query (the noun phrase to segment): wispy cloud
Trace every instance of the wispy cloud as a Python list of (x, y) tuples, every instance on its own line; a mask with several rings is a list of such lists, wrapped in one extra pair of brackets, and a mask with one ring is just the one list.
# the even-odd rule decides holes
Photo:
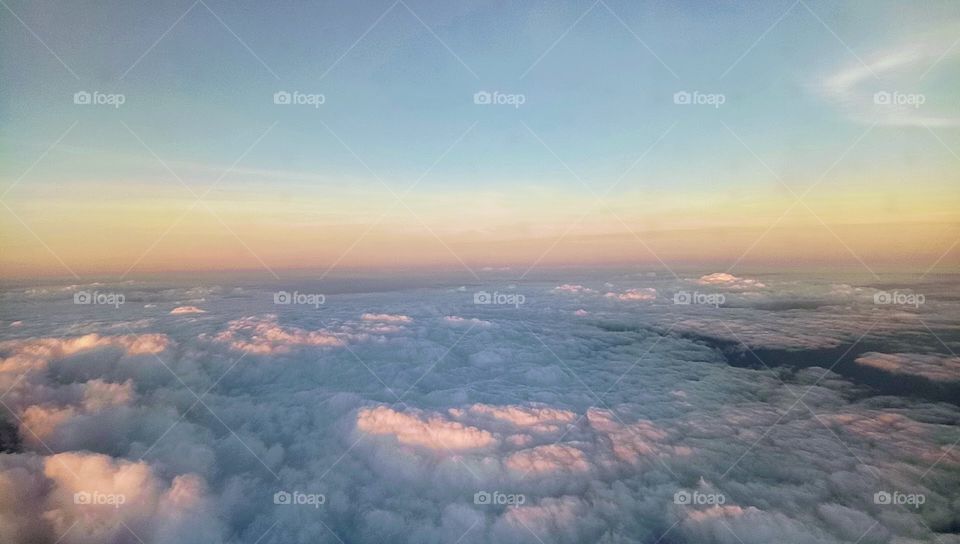
[(960, 53), (957, 37), (960, 25), (952, 24), (936, 32), (916, 37), (909, 42), (877, 51), (865, 59), (866, 64), (857, 63), (849, 64), (821, 79), (817, 85), (817, 92), (844, 112), (847, 117), (857, 122), (890, 126), (960, 126), (960, 112), (948, 110), (956, 101), (942, 100), (932, 86), (925, 83), (927, 78), (956, 60)]

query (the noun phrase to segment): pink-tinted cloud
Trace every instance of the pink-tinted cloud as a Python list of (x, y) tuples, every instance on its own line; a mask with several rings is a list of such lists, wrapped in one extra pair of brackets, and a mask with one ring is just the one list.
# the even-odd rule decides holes
[(364, 408), (359, 411), (357, 417), (357, 428), (363, 432), (376, 435), (394, 435), (401, 444), (424, 447), (436, 450), (469, 450), (489, 447), (497, 443), (497, 439), (490, 432), (449, 420), (437, 415), (429, 415), (414, 411), (408, 412), (399, 412), (383, 406), (372, 408)]
[(913, 375), (921, 376), (934, 381), (960, 381), (960, 357), (931, 354), (903, 353), (889, 354), (870, 352), (862, 355), (855, 360), (856, 364), (875, 368), (896, 374)]
[(399, 324), (408, 324), (414, 320), (410, 317), (405, 315), (395, 314), (389, 314), (383, 313), (379, 314), (369, 313), (364, 313), (361, 317), (362, 320), (367, 321), (372, 321)]
[(206, 313), (206, 311), (195, 306), (181, 306), (173, 309), (169, 314), (174, 315), (197, 314)]
[(336, 335), (327, 331), (309, 331), (294, 327), (284, 327), (280, 325), (276, 315), (268, 315), (260, 317), (247, 317), (232, 321), (228, 323), (227, 329), (215, 335), (214, 340), (228, 345), (231, 349), (255, 354), (264, 355), (290, 352), (291, 348), (299, 346), (335, 347), (344, 345), (344, 341)]
[(757, 280), (753, 279), (738, 277), (728, 273), (720, 272), (702, 276), (695, 282), (701, 285), (710, 286), (714, 286), (740, 290), (756, 288), (765, 288), (766, 285)]

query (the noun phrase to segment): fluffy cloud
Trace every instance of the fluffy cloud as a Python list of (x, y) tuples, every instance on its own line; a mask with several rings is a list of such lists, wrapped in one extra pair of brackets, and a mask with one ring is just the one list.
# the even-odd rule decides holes
[(394, 435), (400, 444), (419, 446), (437, 450), (467, 450), (489, 447), (497, 442), (491, 433), (434, 415), (426, 416), (417, 413), (409, 414), (396, 411), (383, 406), (370, 409), (364, 409), (359, 412), (357, 418), (357, 428), (363, 432), (378, 435)]
[[(37, 298), (5, 296), (5, 312), (31, 316), (22, 327), (3, 327), (0, 347), (0, 473), (0, 541), (21, 544), (145, 543), (426, 542), (592, 542), (823, 543), (956, 542), (960, 423), (960, 409), (952, 403), (880, 394), (856, 374), (830, 373), (823, 349), (845, 350), (864, 336), (848, 357), (868, 360), (883, 351), (897, 357), (896, 368), (918, 373), (953, 363), (914, 357), (932, 340), (913, 308), (873, 305), (875, 286), (763, 278), (766, 289), (717, 286), (729, 296), (726, 306), (673, 305), (669, 297), (648, 299), (642, 306), (591, 296), (557, 296), (556, 285), (604, 285), (620, 294), (689, 289), (690, 281), (631, 273), (578, 275), (516, 285), (528, 298), (524, 306), (474, 305), (470, 291), (444, 288), (340, 295), (322, 308), (274, 307), (271, 288), (217, 289), (138, 285), (138, 300), (184, 304), (202, 298), (210, 314), (190, 322), (136, 304), (105, 315), (72, 304), (68, 291), (49, 290), (50, 314), (32, 315)], [(740, 340), (754, 347), (794, 354), (772, 370), (729, 366), (726, 350)], [(939, 331), (955, 327), (960, 304), (928, 287), (922, 322)], [(922, 507), (875, 504), (875, 492), (923, 493)], [(76, 504), (72, 494), (86, 491), (126, 496), (121, 507)], [(325, 495), (322, 506), (273, 503), (279, 491)], [(673, 497), (683, 490), (724, 496), (722, 504), (677, 504)], [(524, 498), (510, 504), (475, 502), (483, 494)], [(371, 307), (388, 312), (364, 318)]]
[(325, 331), (309, 331), (294, 327), (284, 327), (279, 324), (277, 316), (273, 315), (240, 318), (228, 323), (225, 330), (213, 336), (213, 340), (227, 345), (233, 350), (262, 355), (285, 353), (296, 347), (303, 346), (334, 347), (343, 345), (344, 341), (336, 335)]
[(609, 292), (605, 294), (605, 297), (612, 298), (623, 301), (651, 301), (657, 299), (657, 290), (653, 288), (631, 288), (621, 293)]
[(755, 279), (744, 278), (738, 277), (728, 273), (713, 273), (711, 274), (702, 276), (696, 281), (699, 285), (721, 287), (731, 289), (737, 289), (741, 290), (759, 288), (765, 288), (766, 285)]
[(879, 369), (890, 373), (921, 376), (930, 380), (947, 382), (960, 381), (960, 357), (927, 354), (907, 353), (886, 354), (873, 352), (869, 352), (862, 355), (855, 360), (857, 364)]
[(19, 497), (18, 501), (0, 507), (0, 534), (5, 542), (62, 542), (68, 544), (91, 544), (105, 542), (149, 542), (160, 543), (221, 541), (219, 525), (207, 518), (211, 513), (206, 484), (198, 475), (184, 474), (165, 482), (148, 463), (113, 459), (101, 454), (67, 452), (42, 457), (0, 457), (0, 492), (5, 497)]
[(587, 293), (592, 293), (597, 292), (590, 288), (585, 287), (579, 284), (562, 284), (552, 289), (557, 292), (574, 294)]
[(398, 324), (403, 324), (410, 323), (414, 320), (409, 316), (396, 314), (380, 314), (364, 313), (361, 317), (362, 320), (367, 321), (375, 321)]

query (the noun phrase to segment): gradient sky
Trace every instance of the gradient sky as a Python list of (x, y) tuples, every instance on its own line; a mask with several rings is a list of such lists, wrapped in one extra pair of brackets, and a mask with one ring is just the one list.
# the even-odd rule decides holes
[[(314, 2), (31, 2), (4, 0), (0, 17), (0, 276), (126, 274), (162, 270), (251, 268), (278, 274), (284, 269), (360, 266), (529, 266), (565, 263), (710, 263), (720, 268), (805, 263), (957, 269), (960, 233), (960, 9), (955, 2), (747, 2), (710, 4), (691, 2)], [(124, 94), (122, 107), (75, 105), (72, 95), (79, 90)], [(872, 96), (879, 91), (923, 94), (920, 108), (876, 106)], [(473, 93), (482, 90), (524, 94), (522, 107), (473, 104)], [(320, 108), (273, 104), (276, 90), (324, 94)], [(720, 108), (673, 104), (675, 91), (724, 94)]]

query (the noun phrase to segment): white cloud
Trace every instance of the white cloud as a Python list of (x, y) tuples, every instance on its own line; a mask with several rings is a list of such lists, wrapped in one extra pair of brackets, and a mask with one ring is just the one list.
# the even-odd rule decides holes
[(766, 287), (763, 283), (758, 280), (738, 277), (728, 273), (718, 272), (720, 273), (714, 273), (700, 277), (696, 282), (701, 285), (708, 286), (712, 286), (743, 290), (747, 289), (762, 288)]
[(621, 293), (609, 292), (604, 295), (605, 297), (612, 298), (623, 301), (652, 301), (656, 299), (657, 295), (657, 290), (653, 288), (631, 288)]

